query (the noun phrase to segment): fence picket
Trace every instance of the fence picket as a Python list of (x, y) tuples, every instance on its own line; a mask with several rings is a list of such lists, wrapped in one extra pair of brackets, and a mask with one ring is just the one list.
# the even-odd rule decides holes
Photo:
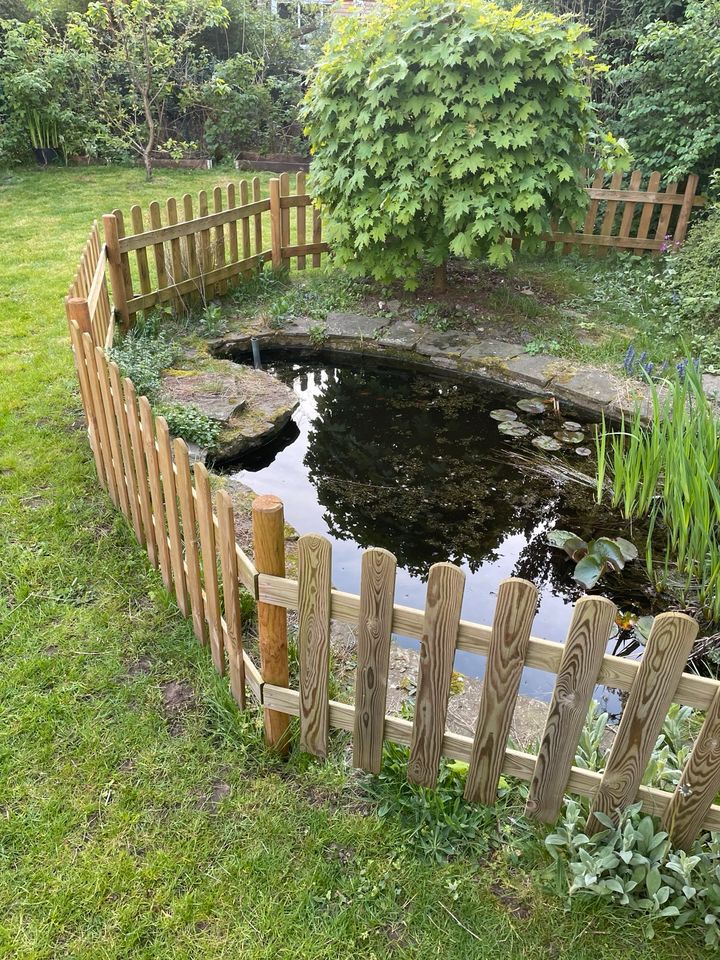
[(663, 819), (665, 828), (668, 832), (674, 847), (687, 850), (700, 832), (705, 818), (720, 790), (720, 687), (707, 713), (704, 722)]
[[(249, 216), (244, 216), (241, 221), (242, 251), (242, 258), (246, 260), (252, 257)], [(247, 180), (243, 179), (240, 183), (241, 201), (242, 206), (249, 204), (249, 189)], [(252, 275), (252, 269), (248, 268), (245, 272), (245, 276), (248, 277)]]
[[(622, 240), (630, 237), (636, 203), (632, 201), (625, 201), (618, 237)], [(630, 179), (629, 188), (630, 191), (639, 191), (642, 183), (642, 172), (637, 170), (632, 172)], [(621, 242), (616, 245), (620, 248), (629, 246)]]
[(360, 611), (358, 627), (353, 754), (353, 766), (378, 774), (381, 766), (390, 651), (392, 635), (392, 621), (397, 562), (393, 554), (380, 548), (371, 548), (363, 553), (361, 568)]
[(159, 415), (155, 420), (158, 454), (158, 460), (164, 498), (165, 513), (168, 529), (170, 558), (176, 599), (183, 616), (189, 617), (190, 607), (187, 590), (187, 582), (183, 559), (182, 540), (178, 507), (178, 501), (173, 463), (170, 433), (166, 420)]
[[(263, 238), (262, 213), (256, 213), (254, 216), (254, 231), (255, 253), (258, 257), (263, 251)], [(262, 198), (262, 193), (260, 180), (257, 176), (252, 179), (253, 197), (253, 202), (259, 202)]]
[[(296, 227), (297, 235), (296, 242), (298, 246), (304, 247), (306, 243), (306, 209), (304, 205), (300, 204), (296, 208)], [(298, 172), (296, 176), (296, 195), (300, 197), (305, 195), (306, 191), (305, 182), (305, 172)], [(297, 256), (297, 266), (298, 270), (304, 270), (306, 267), (306, 257), (303, 253)]]
[[(127, 301), (133, 297), (133, 283), (129, 257), (128, 253), (121, 253), (119, 254), (122, 283), (117, 285), (123, 289), (125, 301), (124, 308), (122, 303), (115, 299), (115, 292), (113, 289), (113, 295), (116, 309), (119, 310), (124, 327), (127, 328), (129, 321), (129, 317), (127, 314)], [(126, 234), (123, 211), (114, 208), (112, 215), (115, 219), (117, 234), (117, 238), (118, 250), (120, 241)]]
[(66, 303), (72, 346), (88, 430), (89, 438), (99, 480), (102, 485), (107, 487), (103, 457), (99, 446), (100, 442), (98, 434), (98, 417), (92, 392), (90, 379), (91, 373), (88, 368), (83, 347), (83, 336), (79, 325), (72, 315), (70, 308), (70, 299), (68, 296)]
[(454, 656), (465, 582), (464, 572), (450, 563), (436, 563), (430, 569), (427, 587), (422, 639), (420, 643), (420, 658), (414, 719), (407, 779), (419, 785), (432, 787), (436, 784), (446, 721)]
[[(637, 239), (647, 239), (649, 230), (654, 211), (655, 203), (647, 202), (643, 204), (637, 232)], [(652, 194), (657, 193), (660, 186), (661, 176), (659, 172), (654, 171), (649, 175), (648, 188), (648, 192)], [(643, 251), (639, 246), (635, 250), (635, 255), (641, 255)]]
[(298, 543), (299, 623), (298, 641), (300, 664), (300, 746), (302, 750), (320, 757), (326, 757), (329, 727), (329, 702), (328, 691), (330, 638), (331, 544), (319, 535), (311, 534), (300, 537)]
[[(674, 207), (674, 204), (666, 203), (661, 206), (655, 238), (657, 241), (664, 242), (669, 231), (670, 223)], [(676, 194), (678, 186), (678, 182), (674, 181), (666, 184), (666, 192), (670, 194)]]
[[(154, 256), (158, 287), (162, 289), (168, 286), (168, 278), (166, 268), (166, 258), (164, 245), (161, 241), (153, 245)], [(151, 201), (149, 208), (149, 214), (150, 226), (153, 230), (162, 228), (162, 222), (159, 203), (156, 201)]]
[[(617, 816), (618, 812), (634, 801), (654, 745), (698, 631), (698, 623), (688, 616), (677, 613), (659, 614), (655, 619), (637, 675), (624, 708), (623, 715), (599, 788), (593, 800), (592, 813), (600, 811), (610, 816)], [(602, 828), (599, 821), (591, 816), (586, 829), (589, 835)]]
[[(597, 216), (599, 205), (599, 199), (593, 197), (590, 201), (586, 215), (583, 228), (583, 234), (588, 238), (594, 235)], [(604, 180), (604, 171), (598, 170), (594, 176), (592, 187), (598, 189), (602, 188)], [(580, 249), (584, 254), (588, 254), (590, 250), (589, 246), (581, 245)]]
[[(229, 262), (234, 263), (239, 259), (237, 220), (231, 220), (228, 225), (229, 251)], [(237, 197), (235, 185), (232, 181), (227, 184), (227, 201), (228, 209), (235, 209), (237, 206)]]
[(217, 552), (215, 539), (212, 502), (208, 471), (202, 463), (196, 462), (194, 466), (195, 488), (197, 496), (196, 509), (200, 540), (202, 567), (205, 591), (205, 611), (209, 632), (212, 657), (217, 672), (223, 676), (225, 672), (224, 643), (220, 612), (217, 560)]
[(116, 423), (120, 442), (122, 473), (127, 492), (131, 522), (138, 542), (143, 544), (144, 540), (137, 488), (128, 423), (125, 411), (125, 401), (119, 369), (116, 363), (110, 362), (108, 368)]
[[(220, 223), (215, 228), (215, 238), (214, 249), (213, 268), (225, 266), (225, 247), (224, 224)], [(223, 193), (221, 187), (216, 186), (213, 191), (213, 206), (216, 213), (222, 212), (223, 208)], [(227, 280), (222, 280), (217, 284), (216, 291), (216, 295), (223, 295), (227, 290)]]
[[(186, 255), (188, 279), (197, 279), (196, 287), (198, 291), (202, 289), (202, 281), (200, 277), (200, 269), (198, 257), (197, 238), (196, 233), (189, 233), (184, 237)], [(184, 194), (183, 199), (184, 222), (190, 222), (194, 219), (193, 204), (192, 198), (190, 194)]]
[(242, 637), (242, 627), (239, 594), (239, 583), (234, 512), (231, 498), (226, 490), (219, 490), (216, 500), (218, 527), (218, 535), (223, 587), (223, 595), (225, 619), (229, 644), (227, 648), (231, 691), (241, 710), (245, 708), (245, 672)]
[[(147, 247), (139, 247), (136, 251), (136, 258), (139, 281), (142, 294), (146, 295), (151, 293), (151, 284), (147, 253)], [(134, 234), (140, 234), (144, 232), (144, 226), (142, 210), (139, 205), (133, 205), (130, 210), (131, 218)]]
[(687, 179), (683, 202), (680, 209), (677, 222), (674, 233), (674, 242), (679, 244), (683, 242), (685, 238), (697, 188), (699, 177), (694, 174), (690, 174)]
[[(170, 260), (172, 273), (171, 280), (174, 286), (186, 279), (186, 275), (183, 265), (181, 243), (179, 238), (174, 238), (170, 240), (170, 251), (171, 255)], [(177, 203), (175, 198), (168, 198), (166, 204), (167, 221), (169, 225), (178, 225), (178, 218)], [(177, 295), (173, 301), (178, 307), (182, 301), (181, 295)]]
[(612, 602), (602, 597), (586, 596), (576, 602), (542, 737), (526, 807), (526, 815), (550, 824), (555, 821), (559, 813), (574, 757), (600, 671), (605, 651), (617, 610)]
[[(197, 235), (198, 243), (198, 256), (200, 267), (200, 284), (201, 296), (207, 301), (212, 299), (214, 292), (214, 286), (205, 281), (205, 275), (213, 269), (210, 229), (201, 229)], [(198, 213), (200, 218), (207, 216), (209, 212), (207, 192), (201, 189), (198, 194)]]
[[(319, 208), (313, 205), (312, 210), (312, 241), (314, 245), (322, 243), (322, 226), (321, 213)], [(312, 265), (314, 268), (321, 266), (321, 254), (318, 252), (312, 254)]]
[(179, 437), (173, 444), (176, 469), (176, 483), (179, 496), (183, 539), (185, 550), (185, 562), (187, 573), (187, 582), (191, 603), (193, 630), (199, 643), (204, 646), (207, 642), (207, 631), (199, 561), (197, 523), (187, 444)]
[(133, 382), (128, 378), (123, 379), (123, 389), (127, 422), (139, 501), (140, 511), (144, 532), (143, 537), (152, 565), (158, 567), (157, 541), (152, 516), (152, 509), (149, 490), (149, 476), (145, 458), (143, 438), (140, 425), (136, 392)]
[[(290, 247), (290, 211), (288, 207), (281, 207), (280, 219), (281, 231), (281, 248), (283, 252), (282, 262), (285, 267), (289, 266), (290, 261), (288, 256), (285, 253), (285, 248)], [(289, 173), (282, 173), (279, 178), (280, 196), (282, 198), (290, 195), (289, 177)]]
[(110, 457), (110, 466), (114, 480), (114, 489), (115, 493), (114, 502), (125, 515), (129, 517), (129, 502), (123, 474), (119, 436), (114, 414), (106, 361), (103, 350), (99, 347), (94, 347), (93, 353), (98, 382), (100, 387), (100, 401), (102, 405), (102, 415), (108, 440), (108, 450)]
[(465, 799), (490, 805), (495, 802), (497, 786), (501, 772), (537, 603), (537, 590), (533, 584), (522, 579), (508, 578), (500, 582), (495, 613), (492, 624), (492, 633), (465, 792)]
[(147, 397), (141, 396), (138, 401), (143, 442), (150, 492), (150, 499), (159, 567), (165, 588), (170, 592), (173, 588), (171, 564), (167, 536), (163, 494), (157, 454), (153, 415)]

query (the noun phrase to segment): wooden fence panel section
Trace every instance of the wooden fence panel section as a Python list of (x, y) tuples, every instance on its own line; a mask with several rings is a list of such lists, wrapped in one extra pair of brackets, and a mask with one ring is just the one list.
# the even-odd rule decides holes
[(189, 461), (188, 449), (184, 441), (178, 438), (174, 442), (175, 463), (177, 471), (176, 479), (180, 505), (188, 589), (191, 601), (193, 629), (198, 642), (204, 646), (207, 642), (207, 632), (198, 545), (197, 522), (194, 498), (194, 491)]
[(537, 604), (537, 589), (528, 581), (512, 578), (501, 581), (492, 628), (492, 634), (465, 793), (466, 799), (490, 805), (495, 802), (497, 787), (502, 768), (515, 705), (527, 652), (531, 630)]
[[(619, 811), (634, 801), (654, 745), (698, 631), (698, 623), (688, 616), (680, 614), (660, 614), (655, 619), (637, 677), (630, 693), (599, 789), (593, 800), (592, 812), (599, 811), (615, 818)], [(586, 829), (589, 835), (603, 827), (592, 815)]]
[(301, 724), (300, 747), (307, 752), (322, 757), (326, 757), (329, 726), (329, 701), (328, 694), (330, 638), (331, 582), (331, 545), (325, 538), (312, 534), (301, 537), (298, 542), (299, 626), (298, 638), (300, 665), (300, 720)]
[(552, 823), (558, 816), (573, 762), (617, 611), (616, 605), (604, 598), (587, 596), (580, 599), (575, 606), (564, 649), (540, 746), (526, 806), (526, 814), (543, 822)]
[(379, 773), (381, 765), (392, 631), (392, 620), (397, 562), (392, 554), (380, 548), (371, 548), (363, 554), (361, 566), (360, 613), (358, 628), (353, 765), (369, 772)]
[(465, 580), (464, 572), (450, 563), (437, 563), (430, 568), (427, 587), (423, 634), (420, 645), (420, 660), (412, 739), (407, 777), (411, 782), (431, 788), (436, 784), (446, 722), (450, 687)]

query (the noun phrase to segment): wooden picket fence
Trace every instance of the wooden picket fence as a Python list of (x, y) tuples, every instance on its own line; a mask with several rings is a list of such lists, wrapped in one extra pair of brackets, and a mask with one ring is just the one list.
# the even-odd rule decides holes
[[(145, 214), (139, 205), (132, 206), (127, 219), (119, 209), (103, 217), (105, 244), (115, 306), (124, 328), (129, 327), (135, 314), (168, 302), (177, 307), (223, 295), (232, 281), (249, 277), (267, 261), (276, 268), (287, 267), (292, 262), (302, 271), (308, 263), (317, 268), (328, 247), (322, 236), (322, 219), (305, 188), (305, 173), (297, 173), (292, 191), (288, 173), (271, 180), (269, 197), (263, 197), (259, 178), (215, 187), (210, 198), (205, 190), (199, 193), (196, 207), (190, 194), (161, 203), (152, 202)], [(604, 173), (598, 170), (588, 191), (590, 203), (582, 230), (575, 233), (552, 232), (545, 237), (549, 250), (560, 244), (567, 253), (577, 244), (585, 253), (592, 248), (601, 255), (611, 248), (658, 253), (666, 243), (680, 244), (685, 238), (692, 210), (706, 201), (696, 194), (698, 178), (690, 175), (682, 193), (678, 193), (678, 182), (669, 182), (661, 193), (659, 172), (649, 174), (646, 189), (642, 189), (644, 174), (634, 170), (625, 189), (622, 174), (615, 174), (607, 187)]]
[(568, 233), (553, 232), (547, 236), (547, 249), (553, 249), (556, 242), (563, 243), (563, 252), (569, 252), (577, 244), (585, 252), (592, 248), (599, 254), (605, 254), (608, 248), (633, 251), (637, 254), (648, 252), (657, 253), (666, 248), (681, 244), (685, 239), (693, 208), (705, 205), (706, 199), (697, 195), (698, 177), (693, 174), (688, 177), (680, 193), (678, 180), (666, 183), (665, 190), (661, 192), (661, 173), (654, 171), (647, 175), (647, 185), (643, 187), (645, 175), (640, 169), (630, 172), (628, 186), (624, 186), (624, 173), (616, 173), (611, 178), (600, 169), (595, 174), (588, 190), (590, 202), (581, 231)]
[[(93, 228), (66, 302), (73, 353), (98, 477), (117, 508), (123, 512), (201, 644), (208, 644), (218, 673), (227, 674), (236, 703), (244, 709), (246, 686), (263, 709), (267, 742), (280, 753), (288, 747), (290, 716), (299, 717), (300, 748), (323, 758), (327, 753), (330, 728), (346, 731), (353, 735), (353, 764), (366, 771), (378, 771), (384, 741), (409, 746), (408, 779), (429, 788), (436, 782), (441, 756), (469, 762), (466, 796), (470, 802), (493, 803), (501, 773), (530, 782), (527, 815), (549, 823), (556, 818), (566, 791), (591, 798), (592, 809), (613, 815), (635, 800), (662, 819), (677, 846), (687, 848), (702, 829), (720, 831), (720, 807), (713, 802), (720, 791), (720, 682), (683, 672), (698, 629), (694, 619), (671, 612), (656, 618), (641, 661), (610, 656), (605, 651), (617, 610), (607, 598), (586, 596), (576, 604), (564, 645), (531, 636), (538, 592), (531, 582), (513, 578), (500, 582), (492, 625), (481, 625), (460, 619), (465, 577), (460, 567), (438, 562), (430, 570), (424, 611), (394, 603), (396, 560), (388, 551), (374, 548), (364, 551), (359, 595), (333, 590), (331, 544), (313, 534), (298, 539), (298, 579), (286, 577), (282, 502), (273, 496), (257, 497), (253, 505), (254, 560), (236, 544), (234, 507), (224, 489), (212, 495), (208, 472), (201, 462), (192, 466), (185, 441), (171, 439), (168, 426), (106, 355), (112, 340), (114, 310), (108, 299), (103, 270), (113, 259)], [(643, 775), (671, 702), (705, 711), (705, 721), (674, 793), (642, 785)], [(604, 773), (596, 773), (572, 765), (593, 691), (598, 682), (629, 693)], [(506, 747), (524, 666), (556, 673), (556, 681), (537, 755)], [(454, 656), (459, 649), (487, 658), (474, 738), (447, 731), (446, 723)], [(421, 653), (413, 721), (385, 714), (392, 634), (418, 639)], [(354, 624), (358, 637), (355, 697), (352, 705), (329, 699), (330, 620)], [(283, 211), (305, 211), (304, 195), (289, 197), (275, 180), (276, 210), (285, 242), (271, 247), (271, 259), (320, 255), (319, 240), (290, 244), (289, 216), (283, 227)], [(243, 647), (239, 592), (242, 585), (258, 601), (259, 667)], [(287, 634), (287, 609), (298, 610), (300, 675), (298, 689), (290, 688)], [(197, 234), (190, 231), (153, 241), (160, 244)], [(170, 284), (140, 294), (165, 296)], [(233, 265), (248, 263), (239, 253)]]

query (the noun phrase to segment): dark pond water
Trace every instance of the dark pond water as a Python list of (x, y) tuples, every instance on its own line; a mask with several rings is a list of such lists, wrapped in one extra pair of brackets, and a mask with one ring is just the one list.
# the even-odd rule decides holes
[[(564, 405), (560, 413), (524, 414), (515, 404), (526, 395), (468, 381), (456, 382), (370, 363), (339, 366), (317, 360), (302, 362), (265, 357), (265, 368), (293, 387), (302, 402), (281, 439), (235, 467), (235, 475), (258, 493), (274, 493), (284, 500), (286, 520), (302, 533), (317, 532), (329, 537), (333, 545), (333, 583), (338, 589), (359, 593), (361, 552), (371, 545), (391, 550), (398, 559), (396, 602), (423, 609), (427, 572), (434, 562), (449, 560), (461, 566), (467, 575), (462, 618), (490, 624), (499, 580), (512, 575), (535, 582), (541, 594), (533, 634), (555, 641), (564, 641), (573, 603), (582, 593), (572, 579), (572, 562), (548, 544), (545, 534), (558, 526), (586, 537), (631, 535), (619, 520), (594, 504), (594, 486), (567, 479), (568, 469), (594, 476), (593, 458), (582, 458), (569, 446), (551, 456), (536, 449), (529, 441), (539, 433), (551, 434), (569, 419), (580, 423), (592, 448), (592, 424), (579, 412)], [(609, 577), (603, 588), (623, 609), (645, 613), (640, 576)], [(514, 408), (532, 432), (520, 439), (504, 437), (490, 413), (495, 408)], [(547, 700), (555, 677), (534, 669), (525, 669), (521, 693)], [(460, 651), (455, 669), (482, 678), (484, 658)], [(598, 696), (612, 713), (619, 707), (614, 692), (598, 689)], [(412, 647), (415, 641), (397, 637), (398, 642)], [(618, 652), (612, 640), (608, 651)]]

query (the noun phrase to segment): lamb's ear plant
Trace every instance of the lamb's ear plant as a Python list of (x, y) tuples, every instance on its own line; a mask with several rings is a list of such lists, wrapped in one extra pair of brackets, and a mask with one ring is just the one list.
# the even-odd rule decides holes
[(546, 847), (556, 863), (558, 877), (570, 896), (592, 896), (620, 905), (647, 918), (645, 933), (651, 940), (659, 921), (667, 920), (677, 928), (694, 924), (704, 929), (706, 945), (720, 947), (720, 842), (716, 837), (704, 846), (697, 842), (692, 854), (672, 850), (667, 832), (657, 829), (652, 816), (642, 814), (640, 803), (627, 808), (617, 823), (601, 812), (594, 813), (604, 829), (590, 838), (584, 831), (585, 818), (580, 803), (568, 799), (557, 829), (546, 838)]

